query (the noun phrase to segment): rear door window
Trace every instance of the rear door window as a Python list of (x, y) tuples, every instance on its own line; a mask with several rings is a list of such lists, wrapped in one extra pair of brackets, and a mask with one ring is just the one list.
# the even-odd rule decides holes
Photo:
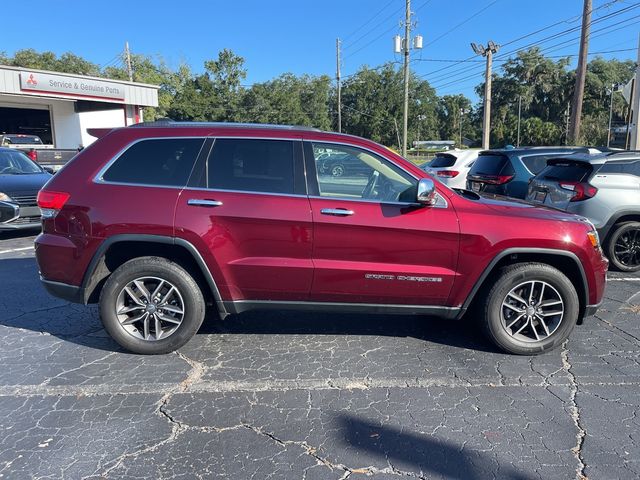
[(155, 139), (146, 139), (135, 143), (119, 156), (102, 176), (102, 180), (109, 182), (148, 185), (183, 187), (187, 182), (204, 141), (202, 138), (174, 138), (168, 139), (159, 138)]
[(552, 159), (549, 164), (538, 176), (544, 180), (555, 181), (567, 181), (582, 182), (586, 180), (592, 172), (593, 170), (592, 166), (588, 163), (584, 162), (575, 162), (558, 160), (554, 161)]
[(442, 154), (440, 155), (436, 155), (434, 159), (429, 163), (428, 167), (433, 168), (445, 168), (452, 167), (456, 161), (456, 157), (452, 155), (448, 154)]
[(215, 139), (212, 153), (208, 159), (207, 178), (207, 188), (239, 191), (267, 193), (295, 194), (294, 142), (289, 140), (235, 139), (227, 138)]

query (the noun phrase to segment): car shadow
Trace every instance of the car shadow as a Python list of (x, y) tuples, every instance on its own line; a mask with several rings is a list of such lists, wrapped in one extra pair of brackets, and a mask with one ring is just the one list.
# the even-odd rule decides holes
[[(412, 316), (283, 311), (252, 311), (236, 315), (231, 315), (222, 322), (214, 311), (208, 314), (199, 332), (200, 335), (230, 334), (241, 335), (357, 335), (400, 337), (412, 337), (428, 342), (474, 350), (496, 353), (497, 349), (483, 337), (471, 315), (461, 320), (446, 320), (418, 315)], [(125, 351), (104, 332), (95, 304), (87, 306), (69, 303), (49, 295), (39, 281), (37, 265), (32, 257), (0, 259), (0, 282), (4, 289), (2, 301), (4, 308), (0, 313), (0, 325), (31, 330), (52, 335), (77, 344), (113, 351)]]
[(499, 470), (499, 478), (511, 480), (523, 480), (532, 478), (511, 466), (497, 463), (495, 454), (469, 449), (465, 451), (461, 446), (433, 435), (412, 433), (405, 428), (376, 424), (348, 413), (339, 413), (335, 419), (339, 440), (346, 449), (355, 449), (362, 452), (362, 456), (379, 458), (384, 465), (390, 464), (399, 471), (413, 471), (422, 478), (442, 478), (472, 480), (478, 480), (495, 477), (495, 472)]
[(33, 237), (37, 235), (41, 232), (41, 228), (39, 226), (38, 228), (19, 230), (0, 230), (0, 241), (5, 240), (18, 239), (30, 237)]
[(499, 353), (498, 349), (485, 338), (479, 327), (479, 322), (471, 315), (467, 315), (460, 320), (449, 320), (421, 315), (391, 315), (282, 311), (251, 311), (236, 315), (231, 315), (222, 321), (210, 314), (198, 333), (203, 334), (288, 335), (337, 335), (407, 337), (415, 338), (426, 342), (491, 353)]

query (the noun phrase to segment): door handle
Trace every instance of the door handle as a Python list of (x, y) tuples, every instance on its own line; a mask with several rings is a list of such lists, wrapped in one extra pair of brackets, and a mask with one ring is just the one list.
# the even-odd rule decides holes
[(224, 202), (220, 201), (204, 199), (190, 199), (187, 201), (187, 205), (194, 206), (213, 207), (222, 206)]
[(320, 213), (324, 215), (339, 216), (347, 216), (354, 215), (355, 212), (353, 210), (349, 210), (341, 208), (337, 208), (339, 209), (321, 209)]

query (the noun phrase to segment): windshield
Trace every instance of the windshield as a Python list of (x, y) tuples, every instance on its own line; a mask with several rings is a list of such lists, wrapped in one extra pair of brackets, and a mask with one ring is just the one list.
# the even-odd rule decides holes
[(42, 173), (43, 170), (23, 153), (18, 151), (0, 151), (0, 175), (23, 174), (29, 174)]
[(16, 144), (31, 145), (41, 145), (43, 144), (41, 140), (38, 136), (32, 135), (4, 135), (3, 144), (8, 145)]

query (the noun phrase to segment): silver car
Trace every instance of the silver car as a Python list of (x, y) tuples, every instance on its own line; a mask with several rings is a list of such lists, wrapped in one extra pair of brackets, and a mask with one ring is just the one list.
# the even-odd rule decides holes
[(477, 158), (481, 150), (477, 149), (473, 150), (462, 150), (456, 149), (445, 152), (438, 153), (432, 161), (422, 167), (427, 172), (435, 177), (443, 183), (451, 188), (458, 188), (465, 189), (467, 175), (471, 167)]
[(560, 209), (586, 217), (594, 224), (600, 236), (605, 253), (613, 266), (619, 270), (628, 272), (640, 270), (640, 152), (622, 152), (591, 154), (576, 154), (547, 161), (547, 167), (530, 181), (527, 196), (529, 201)]

